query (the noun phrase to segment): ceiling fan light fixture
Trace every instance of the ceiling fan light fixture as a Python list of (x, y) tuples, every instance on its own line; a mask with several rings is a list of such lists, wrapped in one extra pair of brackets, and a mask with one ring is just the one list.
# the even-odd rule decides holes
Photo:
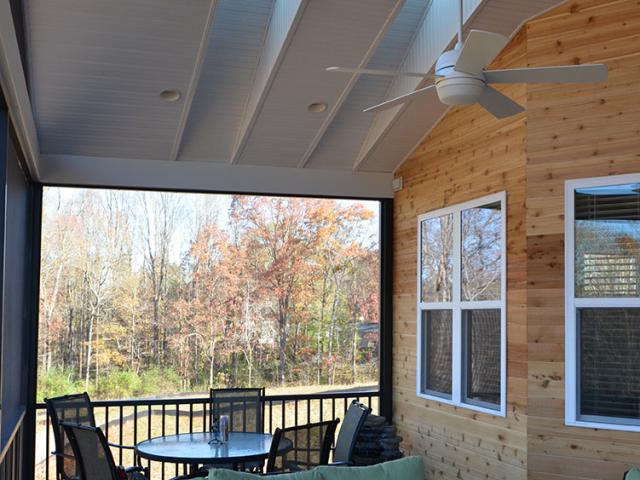
[(327, 103), (321, 102), (315, 102), (308, 105), (307, 108), (308, 111), (314, 113), (322, 113), (326, 111), (328, 107)]
[(172, 103), (177, 101), (181, 98), (181, 94), (179, 90), (175, 89), (167, 89), (160, 92), (160, 98), (161, 98), (166, 101)]

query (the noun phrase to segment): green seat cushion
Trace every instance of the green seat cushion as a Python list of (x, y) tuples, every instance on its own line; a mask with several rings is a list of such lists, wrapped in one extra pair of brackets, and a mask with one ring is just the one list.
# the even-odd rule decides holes
[(418, 456), (412, 456), (375, 465), (362, 467), (330, 466), (320, 466), (315, 469), (320, 475), (322, 480), (424, 480), (424, 468), (422, 458)]
[[(258, 475), (246, 472), (242, 472), (219, 468), (211, 468), (209, 472), (208, 480), (256, 480), (260, 478)], [(305, 471), (290, 473), (279, 474), (270, 478), (276, 480), (321, 480), (316, 470), (311, 470), (309, 471)]]
[(627, 472), (624, 478), (624, 480), (640, 480), (640, 469), (638, 468), (633, 468)]

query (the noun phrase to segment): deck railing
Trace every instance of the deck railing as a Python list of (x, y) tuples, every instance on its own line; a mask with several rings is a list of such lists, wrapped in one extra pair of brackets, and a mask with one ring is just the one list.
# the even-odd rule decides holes
[(6, 444), (0, 451), (0, 480), (8, 479), (17, 480), (23, 479), (23, 441), (24, 419), (24, 412), (16, 424), (12, 432), (9, 436)]
[[(132, 445), (155, 436), (207, 431), (209, 422), (209, 397), (204, 397), (191, 398), (143, 399), (97, 401), (93, 402), (97, 425), (101, 427), (109, 441), (121, 445)], [(343, 417), (351, 401), (355, 399), (371, 407), (374, 414), (379, 412), (379, 391), (354, 391), (307, 394), (269, 395), (265, 396), (265, 431), (271, 433), (277, 426), (281, 428)], [(53, 435), (49, 419), (44, 404), (37, 404), (35, 476), (35, 480), (56, 480), (55, 459), (51, 454), (54, 449)], [(151, 478), (164, 480), (183, 473), (185, 466), (155, 462), (149, 462), (145, 460), (142, 464), (151, 468)], [(115, 447), (113, 451), (116, 462), (126, 467), (134, 464), (133, 451)]]

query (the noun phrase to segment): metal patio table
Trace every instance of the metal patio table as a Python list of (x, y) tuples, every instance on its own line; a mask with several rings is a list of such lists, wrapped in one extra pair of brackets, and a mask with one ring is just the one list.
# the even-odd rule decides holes
[[(230, 432), (228, 442), (208, 444), (213, 437), (213, 433), (205, 432), (202, 433), (187, 433), (157, 437), (140, 442), (135, 447), (136, 453), (142, 458), (154, 461), (189, 465), (192, 470), (201, 464), (227, 466), (231, 465), (236, 470), (239, 465), (263, 461), (267, 458), (271, 444), (272, 434)], [(284, 454), (293, 447), (290, 441), (280, 447), (277, 454)]]

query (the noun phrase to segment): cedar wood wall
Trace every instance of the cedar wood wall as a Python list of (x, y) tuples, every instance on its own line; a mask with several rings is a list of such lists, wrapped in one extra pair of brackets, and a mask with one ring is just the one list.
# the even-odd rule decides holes
[[(405, 451), (425, 457), (428, 479), (515, 479), (558, 480), (579, 479), (618, 480), (632, 464), (640, 464), (640, 433), (564, 427), (564, 183), (566, 179), (640, 172), (640, 0), (601, 1), (581, 0), (569, 2), (526, 24), (496, 60), (492, 68), (598, 62), (609, 65), (609, 80), (604, 85), (516, 85), (499, 88), (527, 108), (526, 113), (498, 122), (476, 105), (452, 109), (396, 173), (404, 178), (404, 189), (395, 195), (394, 281), (394, 419), (404, 439)], [(508, 339), (507, 418), (500, 418), (416, 397), (416, 218), (419, 214), (503, 190), (507, 191), (507, 333)]]

